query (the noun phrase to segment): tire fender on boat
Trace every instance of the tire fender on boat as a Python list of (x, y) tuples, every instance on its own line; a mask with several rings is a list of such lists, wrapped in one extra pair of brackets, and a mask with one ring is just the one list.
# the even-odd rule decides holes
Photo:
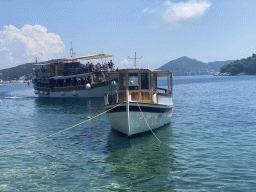
[(116, 81), (112, 81), (111, 84), (112, 85), (116, 85)]
[(90, 83), (86, 84), (85, 88), (87, 89), (91, 89), (91, 85), (89, 84)]

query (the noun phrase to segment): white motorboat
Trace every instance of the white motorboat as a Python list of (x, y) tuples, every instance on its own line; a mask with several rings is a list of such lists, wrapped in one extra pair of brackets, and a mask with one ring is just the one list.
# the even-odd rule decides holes
[[(118, 77), (119, 87), (118, 91), (110, 91), (105, 94), (105, 105), (106, 109), (111, 109), (107, 114), (112, 128), (116, 130), (129, 136), (140, 133), (145, 132), (161, 127), (170, 122), (171, 117), (173, 109), (173, 104), (172, 97), (173, 93), (172, 82), (172, 72), (166, 71), (154, 71), (147, 69), (124, 69), (118, 71)], [(167, 85), (160, 88), (158, 85), (158, 80), (163, 81), (162, 77), (167, 77)], [(118, 107), (112, 108), (117, 105)]]

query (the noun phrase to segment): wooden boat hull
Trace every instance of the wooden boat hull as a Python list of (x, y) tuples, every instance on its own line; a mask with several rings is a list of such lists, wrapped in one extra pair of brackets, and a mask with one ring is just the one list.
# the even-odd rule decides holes
[[(128, 107), (126, 102), (117, 107), (111, 110), (107, 114), (112, 128), (116, 130), (129, 136), (140, 133), (146, 132), (163, 126), (169, 123), (172, 115), (173, 107), (172, 105), (147, 104), (139, 103), (141, 104), (135, 103), (130, 102)], [(115, 105), (109, 105), (105, 108), (109, 109)]]

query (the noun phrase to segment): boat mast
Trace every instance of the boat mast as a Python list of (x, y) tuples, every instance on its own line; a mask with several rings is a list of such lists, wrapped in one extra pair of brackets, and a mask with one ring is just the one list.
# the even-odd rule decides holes
[(71, 50), (70, 48), (71, 59), (74, 55), (75, 57), (75, 52), (73, 52), (72, 41), (71, 44)]
[[(102, 49), (101, 60), (102, 65), (103, 65), (102, 54), (103, 56), (103, 51)], [(105, 61), (106, 63), (106, 59), (105, 57)]]
[(135, 57), (133, 58), (131, 58), (128, 56), (129, 59), (134, 59), (134, 68), (136, 68), (136, 59), (143, 59), (142, 55), (141, 58), (136, 58), (136, 51), (135, 53)]

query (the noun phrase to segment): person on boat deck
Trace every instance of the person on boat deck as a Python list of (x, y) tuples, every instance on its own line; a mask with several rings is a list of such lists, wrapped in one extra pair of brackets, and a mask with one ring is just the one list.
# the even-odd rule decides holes
[(106, 71), (108, 70), (108, 66), (105, 62), (103, 65), (103, 70)]
[(76, 85), (76, 86), (80, 85), (80, 78), (76, 78), (76, 82), (77, 80)]
[(66, 80), (66, 86), (70, 86), (71, 82), (71, 80), (72, 79), (68, 78)]
[(93, 72), (94, 70), (94, 66), (92, 62), (89, 67), (89, 72)]
[(78, 67), (76, 68), (75, 69), (75, 74), (77, 74), (81, 73), (81, 69)]
[(73, 80), (73, 86), (76, 86), (77, 84), (77, 79), (75, 77)]
[(99, 74), (98, 80), (99, 82), (103, 82), (104, 78), (103, 73), (100, 75)]
[(89, 81), (88, 77), (85, 77), (85, 84), (88, 84), (89, 82)]
[(85, 80), (83, 76), (81, 79), (81, 85), (84, 85), (85, 84)]
[(86, 67), (89, 67), (90, 63), (88, 61), (86, 64)]
[(110, 60), (109, 65), (110, 70), (112, 71), (113, 69), (114, 64), (113, 64), (112, 60)]
[(96, 71), (101, 71), (101, 67), (100, 63), (97, 63), (96, 66)]
[(110, 66), (110, 62), (108, 62), (107, 65), (108, 67), (107, 71), (110, 71), (111, 70)]

